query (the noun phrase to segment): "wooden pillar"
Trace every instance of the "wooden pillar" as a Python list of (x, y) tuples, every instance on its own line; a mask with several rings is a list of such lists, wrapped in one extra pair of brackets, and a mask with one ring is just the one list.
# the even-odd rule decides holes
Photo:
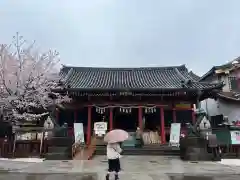
[(191, 105), (192, 109), (192, 124), (194, 125), (196, 121), (195, 110), (194, 109), (194, 105), (193, 104)]
[(78, 113), (77, 115), (78, 111), (76, 110), (74, 110), (74, 123), (77, 123)]
[(113, 109), (114, 108), (110, 107), (109, 112), (110, 113), (109, 116), (109, 127), (110, 131), (113, 130)]
[(164, 111), (163, 107), (160, 107), (160, 115), (161, 129), (161, 143), (164, 144), (165, 144), (166, 140), (165, 139), (165, 128), (164, 115)]
[(177, 122), (176, 115), (176, 109), (174, 107), (173, 112), (173, 123), (176, 123)]
[(91, 114), (92, 106), (88, 106), (88, 117), (87, 132), (87, 144), (89, 145), (91, 142)]
[(143, 130), (143, 122), (142, 115), (143, 115), (142, 111), (142, 107), (138, 107), (138, 128), (139, 126), (140, 130)]

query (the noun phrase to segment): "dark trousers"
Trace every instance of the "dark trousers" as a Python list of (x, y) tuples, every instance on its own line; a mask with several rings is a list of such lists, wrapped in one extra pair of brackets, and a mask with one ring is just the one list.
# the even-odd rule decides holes
[(120, 165), (120, 161), (118, 157), (117, 159), (108, 159), (108, 172), (114, 172), (118, 173), (121, 169)]

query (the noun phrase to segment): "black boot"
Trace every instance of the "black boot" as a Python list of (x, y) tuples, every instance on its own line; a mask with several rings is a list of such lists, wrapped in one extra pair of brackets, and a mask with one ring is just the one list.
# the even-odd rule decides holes
[(118, 174), (115, 174), (115, 180), (119, 180), (119, 178)]
[(106, 180), (109, 180), (109, 174), (106, 175)]

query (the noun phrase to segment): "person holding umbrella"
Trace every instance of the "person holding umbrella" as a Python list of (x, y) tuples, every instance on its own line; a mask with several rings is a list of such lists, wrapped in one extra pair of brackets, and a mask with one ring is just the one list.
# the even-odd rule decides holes
[(122, 150), (119, 143), (108, 143), (107, 147), (107, 151), (108, 167), (108, 171), (106, 176), (106, 180), (109, 180), (109, 177), (111, 172), (115, 172), (115, 180), (118, 180), (119, 178), (118, 174), (121, 168), (120, 167), (120, 159), (121, 155), (119, 154), (123, 151)]
[(115, 172), (115, 180), (118, 180), (119, 178), (118, 174), (121, 169), (120, 166), (120, 159), (122, 150), (120, 146), (120, 143), (128, 139), (128, 133), (125, 131), (118, 129), (114, 130), (113, 130), (107, 133), (104, 138), (104, 141), (108, 143), (107, 148), (108, 169), (108, 171), (106, 176), (106, 180), (109, 180), (110, 174), (113, 172)]

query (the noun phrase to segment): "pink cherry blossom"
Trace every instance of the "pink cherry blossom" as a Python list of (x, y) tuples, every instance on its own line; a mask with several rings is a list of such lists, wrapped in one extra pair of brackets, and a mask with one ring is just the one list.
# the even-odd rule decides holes
[[(50, 50), (45, 53), (40, 53), (34, 49), (32, 45), (26, 47), (26, 42), (22, 41), (18, 33), (13, 40), (14, 40), (12, 45), (0, 45), (0, 91), (1, 101), (4, 101), (4, 105), (9, 109), (12, 109), (12, 114), (13, 118), (17, 121), (21, 119), (32, 121), (44, 116), (48, 113), (48, 107), (56, 103), (60, 103), (72, 100), (67, 96), (63, 96), (57, 93), (54, 93), (56, 99), (50, 98), (49, 93), (51, 93), (51, 90), (58, 87), (61, 80), (58, 74), (57, 68), (59, 61), (59, 57), (57, 52)], [(35, 115), (35, 110), (42, 110), (37, 112)]]

